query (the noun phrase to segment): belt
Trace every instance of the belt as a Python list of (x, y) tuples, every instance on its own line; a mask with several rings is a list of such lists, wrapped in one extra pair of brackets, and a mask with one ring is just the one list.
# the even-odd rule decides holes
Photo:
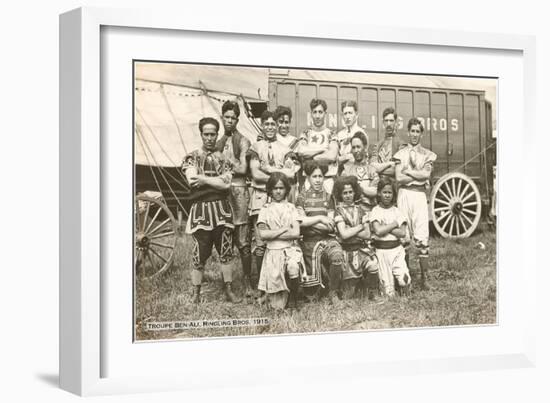
[(352, 243), (348, 244), (344, 243), (341, 243), (341, 246), (344, 251), (356, 251), (367, 246), (366, 243)]
[(416, 185), (412, 184), (412, 185), (401, 186), (401, 189), (409, 190), (414, 191), (425, 192), (426, 190), (426, 186), (424, 185)]
[(377, 249), (392, 249), (401, 246), (401, 242), (398, 240), (385, 240), (387, 241), (381, 240), (374, 240), (373, 242), (373, 246)]

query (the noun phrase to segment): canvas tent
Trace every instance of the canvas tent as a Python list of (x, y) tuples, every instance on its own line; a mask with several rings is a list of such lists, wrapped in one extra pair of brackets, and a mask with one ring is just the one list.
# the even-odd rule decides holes
[(135, 63), (134, 101), (135, 191), (162, 199), (173, 213), (179, 210), (186, 218), (192, 198), (199, 193), (191, 191), (180, 169), (184, 156), (202, 146), (198, 124), (199, 120), (204, 117), (215, 117), (224, 131), (221, 121), (221, 106), (227, 100), (238, 101), (241, 111), (238, 128), (250, 141), (255, 141), (259, 132), (258, 123), (247, 112), (247, 104), (253, 102), (266, 102), (268, 75), (268, 69), (235, 68), (178, 64), (144, 63)]
[(257, 123), (251, 118), (247, 117), (245, 101), (264, 101), (261, 96), (267, 96), (268, 69), (238, 68), (170, 64), (138, 63), (135, 70), (135, 164), (162, 167), (178, 167), (185, 155), (201, 146), (201, 142), (198, 123), (201, 118), (207, 116), (216, 118), (221, 123), (221, 105), (227, 100), (237, 101), (242, 109), (238, 128), (250, 141), (255, 141), (258, 133)]

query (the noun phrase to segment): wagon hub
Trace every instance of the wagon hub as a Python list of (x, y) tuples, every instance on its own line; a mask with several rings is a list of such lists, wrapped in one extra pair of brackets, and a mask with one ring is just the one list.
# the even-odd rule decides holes
[(137, 247), (141, 249), (146, 249), (149, 247), (150, 239), (150, 238), (146, 236), (147, 235), (143, 233), (139, 233), (136, 235), (136, 239)]
[(463, 205), (462, 202), (455, 202), (452, 206), (452, 213), (455, 215), (460, 215), (463, 209)]

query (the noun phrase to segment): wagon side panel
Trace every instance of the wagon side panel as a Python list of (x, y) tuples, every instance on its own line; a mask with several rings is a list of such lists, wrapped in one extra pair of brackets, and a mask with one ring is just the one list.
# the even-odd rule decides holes
[[(338, 97), (338, 86), (334, 84), (320, 84), (318, 92), (318, 97), (326, 101), (328, 107), (326, 117), (326, 125), (330, 128), (334, 130), (338, 130), (339, 121), (338, 116), (339, 116)], [(312, 124), (311, 118), (308, 123)], [(308, 110), (308, 116), (310, 116), (310, 112)]]
[(466, 146), (464, 126), (464, 94), (456, 92), (451, 92), (448, 97), (448, 122), (449, 154), (449, 170), (464, 173), (464, 164), (466, 160)]
[(380, 130), (379, 123), (377, 118), (378, 114), (378, 106), (379, 102), (378, 97), (378, 91), (376, 88), (368, 87), (364, 87), (360, 89), (359, 110), (359, 123), (367, 132), (372, 143), (377, 142), (380, 138)]
[(480, 178), (481, 166), (481, 156), (480, 156), (482, 136), (481, 135), (480, 112), (480, 96), (477, 94), (466, 94), (464, 104), (464, 123), (465, 127), (464, 131), (465, 145), (465, 158), (468, 163), (465, 167), (464, 173), (478, 182)]
[(487, 185), (489, 192), (489, 196), (493, 196), (495, 188), (494, 177), (494, 171), (496, 168), (497, 148), (496, 143), (497, 139), (493, 135), (492, 108), (491, 102), (485, 101), (485, 111), (486, 133), (485, 139), (486, 143), (486, 150)]
[(308, 127), (310, 119), (310, 106), (309, 106), (311, 99), (316, 98), (317, 96), (317, 85), (313, 84), (305, 83), (298, 83), (298, 88), (297, 111), (296, 115), (297, 125), (297, 134), (301, 133), (304, 130)]
[[(295, 135), (297, 132), (298, 111), (297, 110), (297, 94), (296, 83), (292, 82), (272, 82), (274, 91), (273, 98), (274, 99), (270, 99), (270, 105), (283, 105), (289, 107), (293, 113), (293, 117), (291, 121), (290, 132)], [(276, 108), (272, 107), (272, 111)]]

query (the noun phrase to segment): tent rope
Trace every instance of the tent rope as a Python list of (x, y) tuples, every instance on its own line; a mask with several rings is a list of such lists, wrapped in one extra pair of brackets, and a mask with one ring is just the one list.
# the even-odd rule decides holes
[(162, 194), (160, 184), (152, 168), (152, 165), (150, 161), (146, 151), (145, 150), (146, 149), (142, 141), (141, 137), (142, 135), (138, 127), (136, 125), (136, 133), (138, 141), (141, 145), (144, 150), (145, 158), (146, 158), (148, 166), (150, 170), (154, 180), (157, 186), (157, 188)]
[(182, 133), (176, 118), (166, 94), (165, 89), (163, 84), (160, 85), (161, 92), (167, 108), (170, 113), (171, 116), (177, 129), (177, 130), (179, 137), (181, 143), (185, 154), (189, 154), (185, 146)]
[(466, 166), (466, 165), (474, 160), (479, 156), (480, 156), (482, 153), (485, 161), (485, 158), (487, 150), (495, 146), (496, 145), (496, 141), (491, 144), (478, 153), (468, 160), (463, 164), (458, 167), (451, 172), (456, 172), (460, 170)]
[[(166, 85), (183, 88), (205, 91), (204, 87), (197, 87), (173, 82), (157, 80), (153, 80), (144, 78), (136, 78), (136, 82), (141, 81), (146, 83), (161, 84)], [(220, 91), (217, 93), (221, 93), (236, 97), (240, 96), (239, 94), (226, 91)], [(263, 99), (259, 98), (256, 99), (252, 97), (248, 98), (255, 101), (263, 101)]]
[(200, 80), (199, 79), (199, 83), (201, 87), (201, 88), (206, 96), (208, 101), (209, 102), (211, 107), (217, 112), (219, 118), (223, 121), (220, 105), (216, 105), (213, 101), (213, 97), (210, 96), (208, 92), (208, 90)]
[[(142, 120), (157, 143), (161, 149), (170, 161), (174, 167), (180, 166), (174, 162), (163, 148), (157, 137), (156, 137), (151, 128), (147, 123), (139, 111), (138, 112)], [(161, 165), (155, 160), (155, 165), (157, 168), (165, 170), (165, 173), (169, 176), (181, 186), (185, 188), (188, 186), (179, 180), (179, 179), (175, 177)], [(140, 131), (141, 135), (149, 151), (152, 156), (154, 155), (151, 150), (147, 142), (146, 142), (144, 134)], [(180, 174), (180, 178), (183, 178), (184, 176), (182, 172), (178, 170)], [(136, 126), (136, 130), (139, 130), (139, 126)]]
[[(147, 149), (153, 159), (154, 164), (159, 170), (160, 175), (162, 176), (165, 182), (173, 196), (182, 210), (188, 215), (187, 209), (183, 206), (169, 182), (164, 174), (164, 168), (158, 164), (155, 160), (154, 156), (145, 140), (141, 131), (136, 127), (136, 132), (138, 136), (138, 140), (143, 148)], [(152, 167), (153, 165), (150, 161), (146, 152), (145, 155), (150, 169), (158, 188), (158, 189), (162, 194), (162, 189), (158, 180), (157, 179)]]
[[(174, 162), (162, 145), (163, 144), (159, 141), (154, 132), (143, 116), (139, 108), (136, 108), (136, 110), (141, 119), (155, 141), (163, 153), (167, 158), (173, 166), (178, 166), (178, 164)], [(157, 164), (157, 166), (161, 166), (159, 165)], [(153, 155), (152, 152), (151, 155)]]

